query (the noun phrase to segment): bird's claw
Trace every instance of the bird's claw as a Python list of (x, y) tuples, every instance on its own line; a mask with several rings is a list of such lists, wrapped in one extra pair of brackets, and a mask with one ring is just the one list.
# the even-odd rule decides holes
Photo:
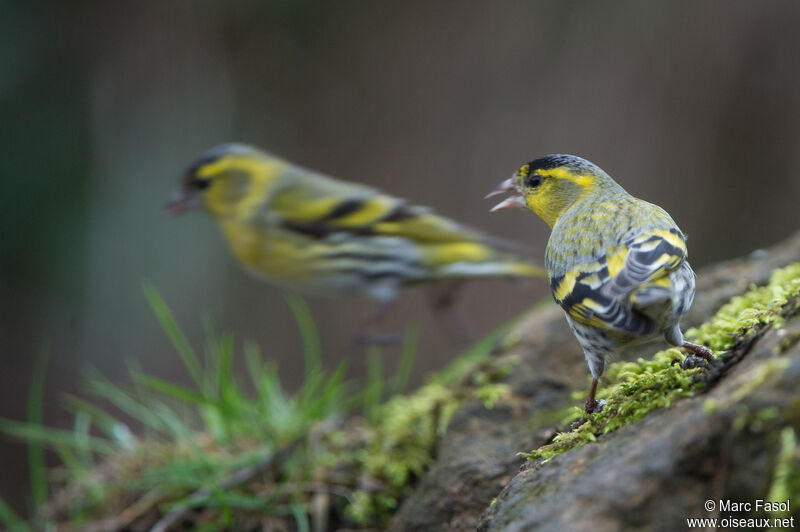
[(702, 357), (694, 355), (687, 355), (684, 359), (680, 364), (680, 366), (683, 370), (687, 370), (697, 368), (709, 368), (709, 363)]
[(709, 368), (716, 360), (709, 349), (701, 345), (695, 344), (685, 341), (682, 347), (693, 353), (686, 356), (681, 364), (681, 368), (685, 370), (697, 368)]
[(585, 405), (585, 413), (590, 414), (600, 413), (603, 409), (606, 404), (606, 400), (596, 400), (592, 399), (587, 401)]
[(585, 423), (588, 419), (585, 417), (581, 417), (580, 419), (574, 422), (570, 425), (570, 430), (575, 430), (577, 429)]
[[(592, 399), (587, 401), (585, 405), (585, 411), (586, 415), (600, 413), (606, 405), (606, 400), (596, 400)], [(578, 420), (570, 425), (570, 430), (576, 430), (585, 423), (588, 419), (585, 415)]]

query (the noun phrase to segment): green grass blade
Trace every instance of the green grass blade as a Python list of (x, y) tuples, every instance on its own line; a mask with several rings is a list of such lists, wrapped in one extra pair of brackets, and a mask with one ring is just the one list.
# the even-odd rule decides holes
[(269, 413), (269, 401), (274, 390), (277, 377), (274, 367), (271, 367), (263, 362), (261, 353), (258, 347), (253, 343), (249, 342), (245, 344), (245, 360), (248, 374), (256, 396), (255, 407), (264, 409), (260, 414)]
[(146, 297), (164, 331), (170, 339), (173, 345), (183, 362), (198, 389), (202, 389), (203, 378), (202, 371), (202, 367), (198, 357), (192, 348), (188, 340), (180, 328), (172, 312), (153, 284), (145, 281), (143, 288)]
[(1, 496), (0, 499), (0, 521), (9, 532), (29, 532), (33, 529), (21, 519), (13, 510)]
[[(41, 425), (44, 394), (44, 385), (50, 349), (48, 344), (44, 344), (40, 350), (35, 363), (28, 392), (27, 407), (27, 422), (32, 425)], [(29, 470), (33, 502), (37, 509), (47, 501), (47, 484), (44, 449), (41, 443), (33, 440), (28, 440), (28, 452)]]
[(254, 344), (248, 344), (245, 349), (246, 364), (248, 369), (248, 373), (255, 391), (256, 397), (254, 406), (261, 416), (272, 416), (271, 412), (274, 398), (280, 386), (278, 380), (277, 371), (273, 365), (263, 363), (260, 351)]
[(346, 404), (345, 395), (351, 385), (344, 381), (347, 371), (347, 362), (343, 361), (338, 364), (325, 383), (322, 391), (320, 395), (320, 402), (327, 406), (323, 415), (332, 414), (342, 412), (342, 407)]
[(321, 352), (319, 340), (316, 327), (310, 309), (302, 297), (295, 293), (287, 293), (285, 296), (286, 300), (290, 307), (300, 331), (303, 348), (305, 369), (306, 374), (311, 374), (322, 369)]
[(347, 365), (342, 361), (326, 380), (322, 374), (314, 394), (300, 396), (296, 408), (302, 415), (305, 422), (319, 420), (332, 415), (343, 412), (346, 402), (343, 397), (346, 387), (344, 380)]
[(81, 472), (86, 471), (86, 469), (80, 462), (80, 460), (74, 451), (67, 447), (57, 447), (55, 451), (59, 458), (61, 464), (69, 470), (71, 479), (76, 479), (80, 476)]
[(85, 449), (89, 451), (104, 454), (111, 454), (119, 451), (118, 446), (107, 440), (91, 436), (81, 441), (76, 441), (74, 433), (70, 430), (55, 429), (38, 424), (0, 418), (0, 432), (42, 446), (57, 448), (62, 446), (77, 449)]
[(368, 349), (367, 370), (367, 379), (364, 392), (364, 411), (366, 419), (371, 423), (378, 421), (382, 393), (383, 391), (382, 366), (382, 357), (379, 349), (373, 346)]
[(86, 413), (78, 413), (75, 417), (73, 432), (75, 440), (78, 445), (78, 449), (77, 458), (81, 466), (86, 467), (90, 467), (92, 463), (92, 454), (87, 449), (88, 442), (90, 437), (91, 421), (90, 415)]
[(204, 316), (202, 320), (202, 325), (205, 341), (203, 362), (202, 366), (203, 370), (203, 385), (200, 390), (203, 395), (208, 398), (219, 398), (218, 378), (219, 368), (219, 354), (218, 350), (219, 340), (219, 336), (215, 325), (210, 316)]
[(203, 405), (208, 404), (210, 401), (201, 394), (177, 384), (174, 384), (165, 380), (139, 372), (132, 373), (132, 378), (143, 386), (151, 390), (173, 398), (184, 403)]
[(234, 376), (233, 365), (233, 361), (235, 346), (233, 336), (229, 333), (225, 333), (221, 337), (217, 347), (218, 357), (218, 365), (216, 377), (220, 403), (223, 409), (229, 412), (232, 410), (237, 410), (243, 406), (244, 399), (242, 397), (240, 391), (240, 386)]
[(297, 525), (298, 532), (309, 532), (310, 528), (306, 511), (306, 509), (303, 505), (299, 504), (292, 504), (290, 508), (293, 516)]
[(256, 344), (249, 341), (245, 343), (244, 350), (246, 365), (252, 384), (256, 389), (259, 385), (259, 376), (264, 372), (264, 365), (262, 361), (262, 356), (260, 350)]
[(152, 400), (149, 404), (153, 411), (162, 421), (168, 429), (167, 434), (176, 442), (181, 442), (193, 438), (193, 432), (191, 423), (194, 419), (193, 411), (180, 412), (171, 407), (171, 406), (159, 401)]
[(153, 413), (150, 405), (144, 403), (138, 398), (122, 389), (106, 379), (96, 371), (92, 371), (90, 376), (86, 384), (87, 391), (92, 394), (103, 398), (109, 401), (122, 411), (151, 429), (161, 433), (165, 433), (169, 432), (169, 428), (160, 417)]
[(403, 393), (408, 385), (412, 371), (419, 345), (419, 328), (415, 326), (409, 326), (404, 337), (403, 345), (397, 368), (392, 379), (390, 393), (393, 395)]
[(81, 414), (85, 414), (89, 416), (96, 427), (117, 443), (124, 449), (132, 449), (137, 442), (136, 438), (133, 434), (128, 426), (100, 408), (84, 400), (72, 395), (65, 395), (65, 407), (77, 415)]

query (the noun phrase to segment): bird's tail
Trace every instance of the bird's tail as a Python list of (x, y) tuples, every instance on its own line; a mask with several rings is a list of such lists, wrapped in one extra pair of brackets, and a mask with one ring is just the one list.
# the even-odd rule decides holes
[(532, 263), (511, 254), (497, 251), (483, 244), (474, 242), (456, 242), (445, 244), (439, 243), (426, 250), (426, 262), (437, 278), (486, 278), (509, 277), (514, 278), (525, 277), (544, 278), (548, 277), (546, 270)]

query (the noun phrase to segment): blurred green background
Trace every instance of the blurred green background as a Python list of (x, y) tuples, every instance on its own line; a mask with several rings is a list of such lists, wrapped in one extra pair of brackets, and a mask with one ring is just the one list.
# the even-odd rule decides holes
[[(61, 427), (71, 422), (58, 405), (62, 393), (79, 391), (84, 369), (92, 365), (113, 380), (124, 381), (126, 359), (136, 359), (148, 372), (186, 381), (141, 292), (143, 279), (156, 284), (197, 346), (203, 338), (201, 320), (206, 315), (241, 339), (254, 340), (280, 367), (289, 387), (301, 380), (300, 339), (281, 291), (246, 274), (231, 257), (212, 220), (199, 213), (171, 219), (162, 210), (183, 168), (208, 147), (229, 140), (247, 141), (329, 175), (374, 185), (482, 229), (530, 245), (531, 255), (541, 261), (549, 230), (531, 212), (489, 214), (484, 194), (526, 160), (551, 152), (574, 153), (598, 163), (632, 193), (664, 206), (688, 235), (692, 264), (700, 266), (772, 244), (797, 229), (800, 150), (800, 3), (790, 1), (660, 2), (285, 1), (0, 2), (0, 126), (2, 161), (0, 268), (0, 416), (22, 419), (34, 355), (46, 340), (51, 346), (45, 422)], [(483, 282), (468, 287), (457, 307), (477, 338), (547, 294), (542, 283)], [(422, 344), (415, 375), (440, 367), (459, 350), (434, 321), (421, 293), (405, 296), (384, 327), (400, 331), (409, 321), (421, 324)], [(329, 362), (349, 355), (348, 345), (356, 325), (375, 308), (370, 302), (310, 299)], [(25, 446), (4, 439), (0, 443), (1, 495), (25, 509)], [(363, 357), (351, 356), (354, 377), (364, 369)], [(396, 352), (385, 351), (389, 368)]]

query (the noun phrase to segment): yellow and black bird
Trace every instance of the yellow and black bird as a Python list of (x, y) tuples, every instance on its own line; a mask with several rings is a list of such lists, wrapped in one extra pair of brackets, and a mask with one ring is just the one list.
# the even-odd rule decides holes
[[(542, 157), (524, 165), (486, 197), (509, 192), (510, 196), (492, 209), (529, 208), (538, 214), (552, 229), (547, 246), (545, 263), (554, 299), (564, 310), (568, 324), (581, 345), (593, 379), (585, 409), (587, 413), (598, 412), (603, 405), (594, 399), (598, 381), (611, 354), (625, 345), (661, 335), (672, 345), (685, 348), (706, 361), (714, 360), (708, 348), (685, 341), (679, 325), (680, 318), (689, 310), (695, 294), (695, 275), (687, 260), (686, 238), (668, 213), (658, 206), (631, 196), (606, 173), (591, 162), (576, 156), (558, 154)], [(695, 366), (700, 360), (689, 356), (683, 367)]]
[(190, 209), (204, 209), (217, 220), (234, 254), (240, 262), (267, 281), (304, 293), (365, 296), (383, 302), (391, 302), (404, 287), (418, 284), (479, 278), (510, 277), (546, 277), (545, 271), (503, 250), (503, 242), (437, 214), (427, 208), (414, 205), (370, 187), (338, 180), (298, 166), (249, 145), (230, 143), (211, 148), (188, 168), (168, 209), (175, 213)]

